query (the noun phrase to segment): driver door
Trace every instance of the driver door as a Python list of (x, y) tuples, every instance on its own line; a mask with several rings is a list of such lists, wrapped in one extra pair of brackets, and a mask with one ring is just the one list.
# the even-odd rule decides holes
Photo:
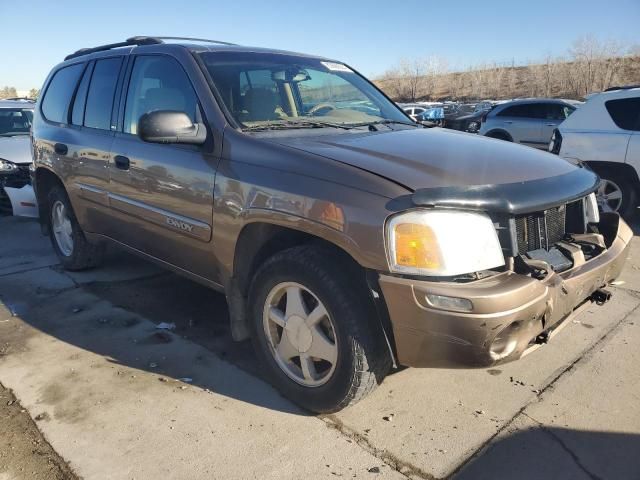
[(116, 134), (108, 167), (110, 172), (109, 203), (115, 221), (111, 222), (109, 236), (139, 251), (206, 278), (214, 278), (214, 266), (209, 244), (212, 236), (213, 194), (217, 159), (204, 146), (146, 143), (136, 135), (138, 120), (144, 113), (161, 110), (183, 111), (195, 122), (201, 120), (198, 98), (183, 68), (175, 58), (165, 55), (139, 55), (132, 58), (124, 109), (124, 119), (121, 131)]

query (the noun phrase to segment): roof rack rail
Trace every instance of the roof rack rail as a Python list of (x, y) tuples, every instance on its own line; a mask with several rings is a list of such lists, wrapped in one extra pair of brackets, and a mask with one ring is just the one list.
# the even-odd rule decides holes
[(634, 85), (616, 86), (610, 87), (604, 90), (604, 92), (614, 91), (619, 90), (625, 90), (637, 88), (640, 88), (640, 84), (632, 84)]
[(215, 40), (209, 39), (198, 38), (186, 37), (177, 37), (157, 36), (152, 37), (159, 40), (180, 40), (193, 41), (211, 43), (233, 46), (237, 46), (237, 44), (224, 41)]
[(24, 101), (35, 102), (35, 99), (28, 97), (6, 97), (8, 98), (4, 98), (0, 99), (0, 100), (17, 101)]
[(120, 42), (109, 44), (107, 44), (95, 47), (81, 49), (65, 57), (65, 61), (71, 59), (96, 52), (105, 51), (120, 47), (144, 45), (154, 45), (164, 43), (160, 39), (152, 37), (142, 36), (137, 36), (126, 39), (124, 42)]

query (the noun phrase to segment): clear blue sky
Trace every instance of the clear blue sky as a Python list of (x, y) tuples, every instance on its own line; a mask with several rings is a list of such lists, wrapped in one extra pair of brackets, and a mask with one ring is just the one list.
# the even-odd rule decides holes
[(9, 85), (21, 90), (40, 87), (50, 68), (76, 49), (120, 40), (133, 35), (164, 35), (212, 38), (250, 45), (287, 49), (337, 58), (350, 64), (369, 77), (379, 75), (401, 59), (437, 55), (446, 58), (451, 66), (460, 68), (487, 61), (520, 63), (541, 58), (548, 54), (564, 54), (574, 39), (590, 32), (604, 40), (613, 39), (628, 45), (640, 44), (640, 0), (436, 0), (320, 0), (243, 0), (212, 1), (118, 0), (33, 0), (24, 5), (14, 0), (0, 0), (2, 46), (0, 50), (0, 86)]

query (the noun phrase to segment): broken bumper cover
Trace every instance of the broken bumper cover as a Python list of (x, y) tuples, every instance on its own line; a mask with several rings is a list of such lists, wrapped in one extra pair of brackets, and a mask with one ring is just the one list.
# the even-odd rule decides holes
[[(616, 215), (608, 214), (599, 225), (609, 231), (610, 241), (606, 250), (590, 260), (559, 274), (551, 272), (542, 280), (512, 272), (505, 272), (483, 279), (466, 283), (421, 281), (381, 274), (379, 281), (387, 306), (393, 330), (398, 361), (402, 365), (416, 367), (442, 367), (455, 368), (484, 367), (515, 360), (539, 347), (539, 339), (547, 337), (569, 319), (576, 309), (587, 302), (595, 291), (607, 285), (619, 276), (626, 260), (629, 243), (633, 235), (631, 229)], [(471, 310), (467, 312), (447, 310), (433, 307), (427, 298), (427, 294), (470, 300)]]
[(12, 211), (12, 215), (17, 216), (31, 217), (35, 218), (38, 217), (38, 209), (35, 194), (32, 185), (28, 184), (20, 188), (16, 188), (5, 186), (3, 190), (8, 198)]

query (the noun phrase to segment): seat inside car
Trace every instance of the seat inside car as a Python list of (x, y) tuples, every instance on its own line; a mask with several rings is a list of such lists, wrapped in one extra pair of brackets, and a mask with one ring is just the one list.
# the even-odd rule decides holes
[(244, 97), (245, 121), (261, 121), (274, 120), (282, 118), (282, 114), (278, 110), (282, 111), (279, 100), (278, 94), (270, 89), (264, 88), (251, 88), (246, 92)]

